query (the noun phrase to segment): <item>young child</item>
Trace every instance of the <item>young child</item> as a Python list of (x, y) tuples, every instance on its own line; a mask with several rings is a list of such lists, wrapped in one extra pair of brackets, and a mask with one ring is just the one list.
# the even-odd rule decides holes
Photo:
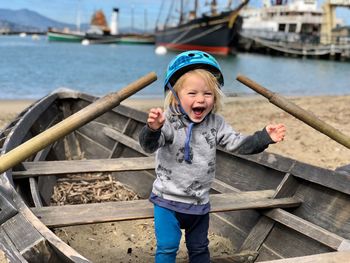
[(209, 54), (199, 51), (188, 51), (180, 54), (171, 61), (168, 67), (165, 83), (165, 88), (168, 92), (165, 101), (165, 113), (159, 108), (151, 109), (148, 116), (147, 124), (142, 130), (139, 138), (142, 148), (147, 152), (151, 153), (156, 151), (156, 173), (157, 177), (153, 185), (150, 201), (154, 204), (154, 211), (155, 233), (157, 241), (157, 247), (155, 259), (155, 263), (175, 263), (176, 255), (181, 237), (181, 229), (185, 229), (185, 238), (190, 262), (207, 263), (211, 262), (208, 247), (209, 210), (210, 212), (209, 193), (210, 188), (215, 175), (216, 153), (216, 146), (221, 146), (229, 151), (241, 154), (252, 154), (260, 152), (267, 148), (269, 144), (282, 141), (285, 135), (285, 126), (281, 124), (268, 126), (250, 136), (243, 135), (235, 131), (225, 122), (223, 118), (215, 113), (220, 105), (222, 94), (220, 88), (224, 83), (222, 72), (216, 60)]

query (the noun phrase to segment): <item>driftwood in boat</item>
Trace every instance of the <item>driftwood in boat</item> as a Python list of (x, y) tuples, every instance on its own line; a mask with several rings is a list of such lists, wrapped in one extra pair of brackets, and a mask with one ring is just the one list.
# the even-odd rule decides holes
[[(31, 209), (34, 213), (43, 223), (49, 227), (58, 227), (81, 224), (97, 223), (113, 221), (129, 220), (149, 218), (153, 217), (153, 205), (147, 200), (136, 200), (134, 201), (110, 202), (100, 204), (98, 203), (92, 204), (61, 206), (56, 206), (37, 208)], [(211, 212), (217, 212), (252, 209), (267, 209), (279, 207), (295, 207), (300, 205), (300, 201), (294, 198), (269, 199), (274, 192), (270, 190), (265, 191), (256, 191), (226, 194), (217, 194), (211, 196)]]
[(136, 193), (119, 182), (112, 179), (111, 175), (95, 175), (83, 174), (79, 179), (72, 176), (65, 178), (59, 179), (57, 184), (54, 189), (54, 192), (51, 198), (51, 205), (54, 206), (79, 204), (94, 203), (137, 200), (141, 198)]

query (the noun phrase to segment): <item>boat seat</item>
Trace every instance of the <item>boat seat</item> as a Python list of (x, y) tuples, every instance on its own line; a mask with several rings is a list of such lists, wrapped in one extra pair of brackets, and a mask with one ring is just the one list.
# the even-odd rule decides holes
[[(108, 222), (153, 218), (153, 205), (147, 200), (135, 200), (129, 201), (112, 202), (72, 205), (43, 207), (30, 209), (47, 227), (61, 227), (66, 226)], [(295, 207), (299, 206), (301, 202), (294, 198), (287, 198), (271, 199), (274, 193), (274, 190), (264, 190), (260, 191), (254, 191), (235, 193), (215, 194), (211, 195), (211, 212), (218, 212), (253, 209), (263, 209), (280, 208)]]
[(106, 172), (130, 171), (154, 169), (155, 165), (154, 157), (136, 157), (132, 158), (123, 158), (107, 159), (81, 160), (59, 161), (49, 161), (27, 162), (23, 162), (22, 164), (25, 170), (21, 171), (13, 171), (12, 175), (14, 179), (24, 178), (28, 177), (37, 176), (60, 175), (72, 174), (79, 173)]

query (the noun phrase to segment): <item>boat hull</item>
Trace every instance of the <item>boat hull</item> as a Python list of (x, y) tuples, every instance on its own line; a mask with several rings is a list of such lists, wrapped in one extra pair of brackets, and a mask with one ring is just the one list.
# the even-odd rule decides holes
[(238, 32), (242, 23), (242, 18), (234, 11), (232, 12), (227, 12), (215, 17), (205, 17), (193, 20), (191, 22), (175, 27), (166, 27), (165, 29), (156, 31), (156, 46), (163, 46), (169, 49), (182, 51), (189, 50), (200, 50), (215, 54), (226, 55), (230, 53), (234, 53), (236, 43), (237, 43)]
[(58, 32), (48, 31), (47, 33), (47, 37), (48, 41), (65, 42), (80, 43), (84, 38), (84, 34), (72, 33), (68, 33)]
[(128, 34), (110, 35), (88, 34), (87, 33), (84, 39), (84, 40), (88, 41), (89, 44), (128, 44), (145, 45), (149, 45), (154, 44), (155, 40), (154, 41), (154, 36), (150, 35), (134, 34)]

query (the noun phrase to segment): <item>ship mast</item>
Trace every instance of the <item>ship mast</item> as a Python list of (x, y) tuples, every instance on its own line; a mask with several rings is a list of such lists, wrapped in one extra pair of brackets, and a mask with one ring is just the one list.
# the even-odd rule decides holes
[(198, 0), (195, 0), (194, 3), (194, 9), (189, 12), (189, 20), (191, 20), (197, 18), (198, 2)]
[(217, 1), (216, 0), (212, 0), (210, 6), (212, 15), (217, 15)]
[(184, 12), (183, 7), (183, 0), (181, 0), (180, 3), (180, 13), (179, 20), (179, 24), (182, 24), (183, 20), (184, 20), (183, 13)]
[(198, 4), (198, 0), (195, 0), (194, 7), (194, 13), (196, 19), (197, 16)]

